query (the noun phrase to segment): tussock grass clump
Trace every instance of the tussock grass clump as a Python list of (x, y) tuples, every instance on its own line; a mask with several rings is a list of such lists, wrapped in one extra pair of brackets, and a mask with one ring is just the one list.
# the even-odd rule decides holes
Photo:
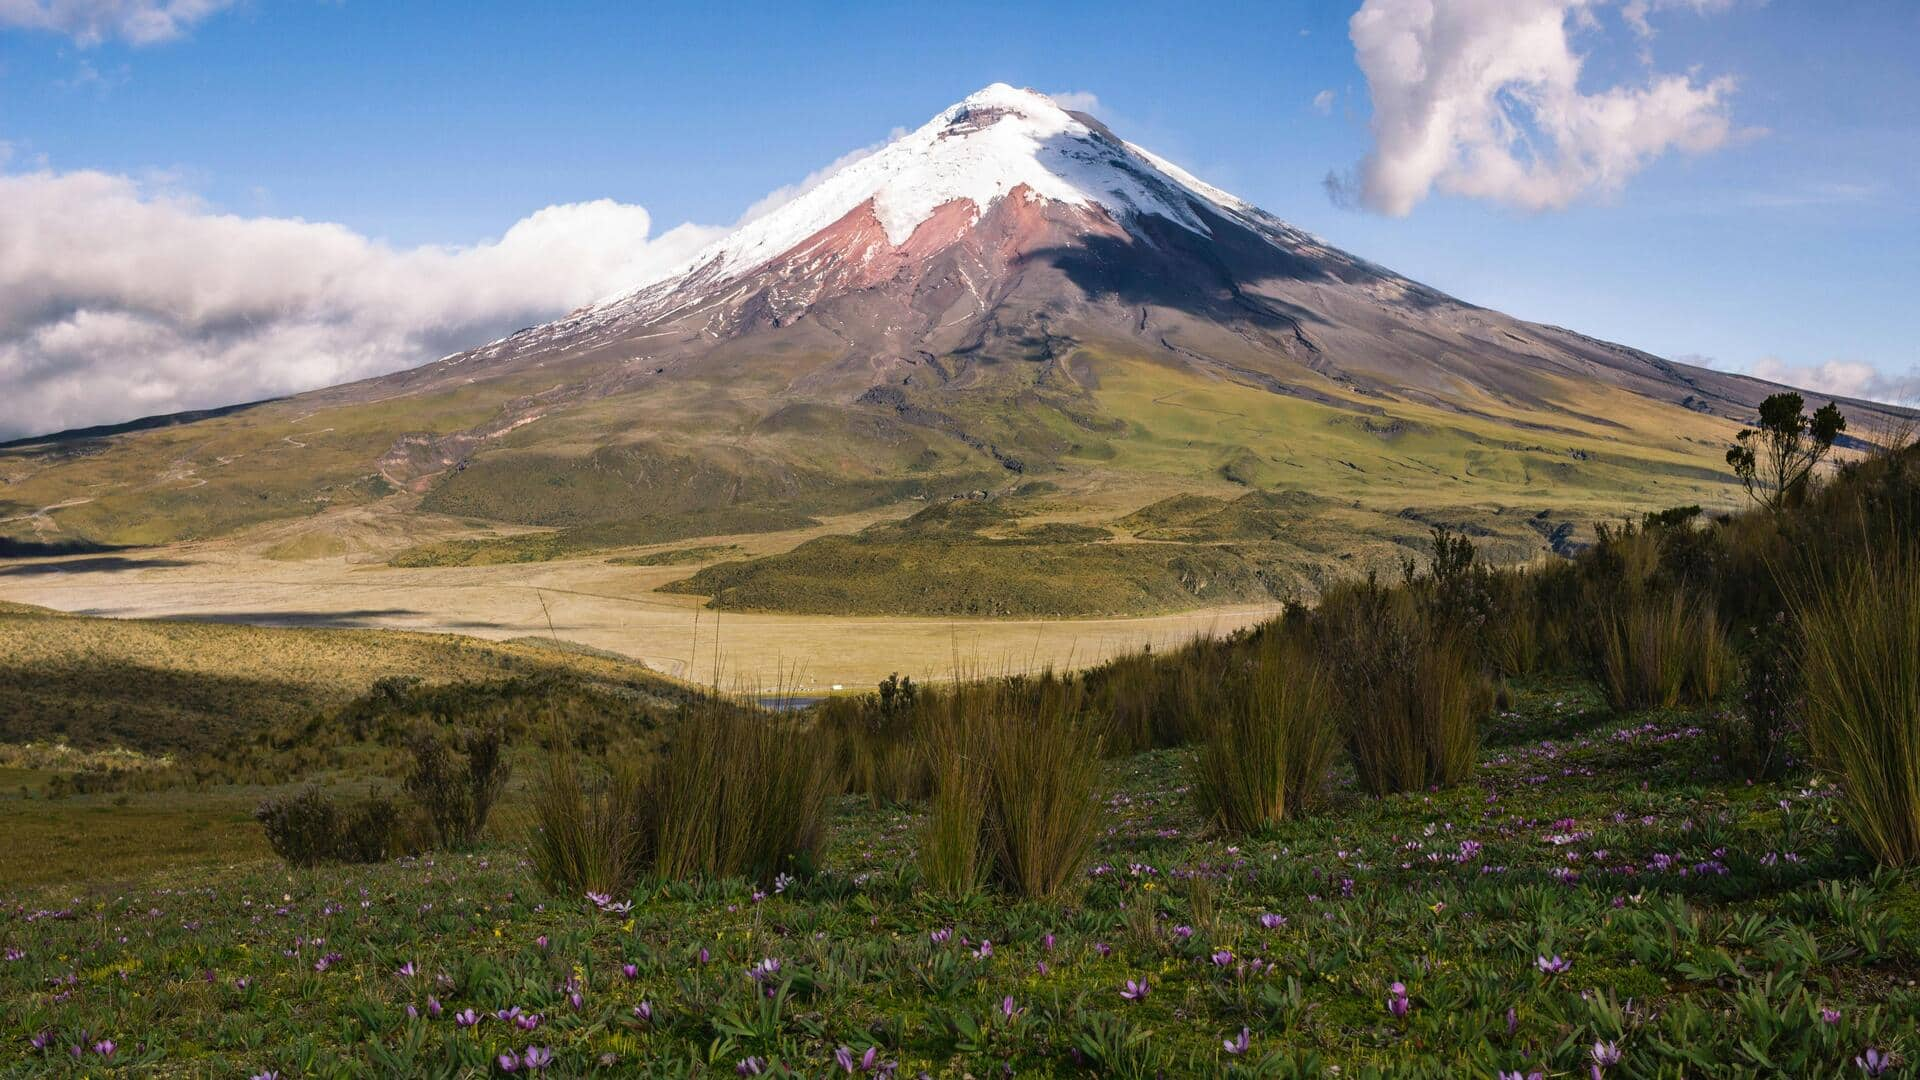
[(555, 891), (615, 893), (629, 888), (649, 865), (656, 824), (648, 766), (630, 762), (617, 763), (596, 777), (585, 775), (577, 752), (567, 740), (555, 739), (544, 770), (529, 788), (529, 809), (537, 825), (530, 834), (529, 852), (536, 874)]
[(921, 870), (931, 885), (943, 892), (962, 893), (988, 880), (1016, 896), (1044, 900), (1060, 899), (1076, 891), (1100, 830), (1101, 740), (1083, 714), (1084, 686), (1077, 680), (1047, 674), (964, 685), (950, 692), (941, 733), (932, 741), (933, 812), (922, 836)]
[(1238, 638), (1198, 640), (1160, 654), (1148, 649), (1118, 657), (1086, 673), (1089, 712), (1106, 720), (1102, 730), (1103, 745), (1109, 755), (1126, 756), (1154, 749), (1185, 745), (1206, 736), (1209, 716), (1225, 704), (1220, 692), (1228, 668), (1244, 658), (1243, 641)]
[(1802, 591), (1795, 608), (1803, 642), (1803, 673), (1807, 732), (1816, 762), (1842, 782), (1845, 816), (1863, 846), (1885, 865), (1901, 867), (1920, 863), (1920, 555), (1909, 542), (1877, 557), (1862, 559), (1840, 568)]
[(1489, 684), (1474, 662), (1471, 647), (1457, 629), (1423, 609), (1407, 591), (1386, 589), (1371, 582), (1329, 594), (1316, 618), (1316, 644), (1329, 666), (1350, 754), (1363, 788), (1376, 795), (1453, 785), (1470, 776), (1479, 742), (1479, 722), (1492, 704)]
[(548, 767), (532, 797), (532, 852), (543, 877), (556, 887), (605, 889), (631, 881), (647, 871), (666, 879), (747, 877), (765, 882), (782, 873), (809, 874), (825, 837), (836, 783), (831, 746), (811, 724), (708, 698), (685, 709), (656, 760), (615, 760), (601, 776), (592, 776), (575, 761), (569, 740), (556, 737)]
[(1323, 665), (1313, 655), (1272, 638), (1264, 642), (1246, 670), (1230, 683), (1191, 768), (1193, 798), (1200, 813), (1211, 822), (1236, 835), (1256, 832), (1299, 812), (1321, 794), (1330, 765), (1340, 743), (1330, 684)]
[(809, 724), (711, 700), (687, 711), (667, 745), (653, 786), (659, 821), (654, 853), (656, 873), (668, 878), (745, 876), (765, 880), (785, 871), (809, 871), (824, 838), (835, 786), (830, 745)]
[(1663, 597), (1633, 597), (1618, 610), (1604, 613), (1600, 627), (1600, 666), (1603, 686), (1613, 707), (1625, 710), (1672, 707), (1679, 704), (1702, 705), (1715, 700), (1733, 676), (1734, 654), (1710, 601), (1692, 600), (1677, 592)]
[(992, 697), (992, 688), (965, 684), (942, 691), (934, 721), (923, 728), (925, 743), (915, 748), (931, 781), (927, 818), (920, 835), (919, 868), (929, 889), (951, 899), (976, 893), (985, 883), (994, 856), (987, 824), (989, 791), (988, 776), (974, 738), (986, 724), (980, 719), (991, 707), (991, 702), (974, 700)]

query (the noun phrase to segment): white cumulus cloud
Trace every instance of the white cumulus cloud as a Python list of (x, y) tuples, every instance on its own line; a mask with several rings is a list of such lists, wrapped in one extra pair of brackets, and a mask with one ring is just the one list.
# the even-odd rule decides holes
[(227, 214), (122, 175), (44, 170), (0, 175), (0, 436), (14, 436), (274, 396), (398, 370), (647, 283), (685, 260), (723, 230), (686, 224), (656, 235), (646, 209), (609, 200), (550, 206), (521, 219), (497, 239), (468, 246), (392, 247), (337, 224)]
[(1825, 394), (1900, 404), (1920, 404), (1920, 367), (1902, 376), (1888, 374), (1869, 364), (1858, 361), (1837, 359), (1811, 365), (1795, 365), (1776, 357), (1764, 357), (1751, 366), (1751, 374), (1762, 379)]
[(55, 32), (69, 36), (86, 48), (114, 38), (137, 46), (155, 44), (178, 38), (195, 24), (233, 5), (236, 0), (0, 0), (0, 26)]
[[(1570, 31), (1595, 26), (1594, 10), (1604, 0), (1367, 0), (1348, 24), (1358, 63), (1367, 79), (1372, 97), (1374, 147), (1357, 172), (1358, 197), (1368, 208), (1403, 216), (1435, 190), (1536, 210), (1565, 207), (1579, 198), (1614, 192), (1654, 159), (1671, 151), (1701, 153), (1725, 145), (1735, 134), (1727, 109), (1735, 84), (1728, 76), (1700, 82), (1686, 74), (1650, 74), (1639, 84), (1581, 90), (1584, 57), (1574, 47)], [(1679, 0), (1703, 11), (1720, 5)]]

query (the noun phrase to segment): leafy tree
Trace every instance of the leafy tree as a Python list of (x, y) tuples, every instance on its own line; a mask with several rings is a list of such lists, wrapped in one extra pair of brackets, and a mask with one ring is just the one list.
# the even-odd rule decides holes
[(1768, 396), (1760, 405), (1757, 427), (1739, 431), (1736, 444), (1727, 451), (1726, 460), (1754, 500), (1776, 512), (1800, 497), (1815, 467), (1827, 456), (1846, 423), (1836, 405), (1830, 402), (1809, 416), (1804, 411), (1805, 400), (1796, 392), (1786, 391)]

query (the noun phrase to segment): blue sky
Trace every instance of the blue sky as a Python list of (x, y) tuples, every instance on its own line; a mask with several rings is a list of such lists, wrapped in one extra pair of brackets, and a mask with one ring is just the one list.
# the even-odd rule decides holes
[(1806, 372), (1817, 365), (1865, 364), (1896, 389), (1920, 359), (1909, 317), (1920, 278), (1920, 5), (1907, 0), (1853, 0), (1843, 5), (1785, 0), (1646, 0), (1650, 36), (1631, 31), (1620, 2), (1525, 0), (1566, 9), (1584, 90), (1643, 83), (1658, 74), (1732, 81), (1719, 110), (1731, 131), (1710, 150), (1657, 152), (1615, 190), (1584, 192), (1563, 208), (1527, 209), (1510, 199), (1431, 193), (1401, 217), (1336, 204), (1322, 183), (1330, 172), (1348, 175), (1373, 147), (1373, 101), (1348, 28), (1357, 3), (881, 5), (877, 4), (373, 3), (366, 0), (108, 0), (100, 9), (177, 16), (169, 23), (84, 22), (56, 0), (29, 0), (0, 35), (0, 172), (57, 176), (90, 171), (124, 179), (138, 198), (180, 199), (196, 213), (333, 222), (391, 249), (486, 243), (541, 207), (606, 199), (645, 207), (654, 236), (681, 221), (724, 226), (761, 196), (995, 81), (1096, 96), (1100, 115), (1125, 136), (1334, 243), (1468, 300), (1678, 357), (1707, 357), (1721, 367), (1845, 380), (1853, 368)]

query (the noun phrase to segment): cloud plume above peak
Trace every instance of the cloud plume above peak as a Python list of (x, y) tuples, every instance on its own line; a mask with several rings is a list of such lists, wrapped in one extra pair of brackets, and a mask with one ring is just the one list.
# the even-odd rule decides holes
[(156, 192), (127, 177), (93, 172), (0, 174), (0, 438), (269, 397), (398, 370), (644, 284), (686, 259), (721, 231), (687, 224), (655, 236), (645, 208), (606, 200), (551, 206), (523, 218), (495, 240), (464, 247), (392, 248), (341, 225), (219, 213), (188, 197)]
[[(1613, 193), (1656, 158), (1671, 151), (1702, 153), (1725, 145), (1735, 134), (1727, 109), (1735, 84), (1726, 76), (1698, 83), (1691, 75), (1651, 74), (1644, 83), (1584, 91), (1580, 87), (1584, 57), (1575, 50), (1571, 30), (1594, 25), (1599, 0), (1472, 0), (1444, 5), (1428, 0), (1368, 0), (1349, 22), (1350, 35), (1372, 95), (1374, 149), (1360, 165), (1354, 195), (1371, 210), (1404, 216), (1435, 190), (1533, 210), (1560, 209), (1583, 197)], [(1647, 5), (1636, 5), (1633, 12), (1644, 26)], [(1706, 11), (1722, 5), (1689, 4)]]

